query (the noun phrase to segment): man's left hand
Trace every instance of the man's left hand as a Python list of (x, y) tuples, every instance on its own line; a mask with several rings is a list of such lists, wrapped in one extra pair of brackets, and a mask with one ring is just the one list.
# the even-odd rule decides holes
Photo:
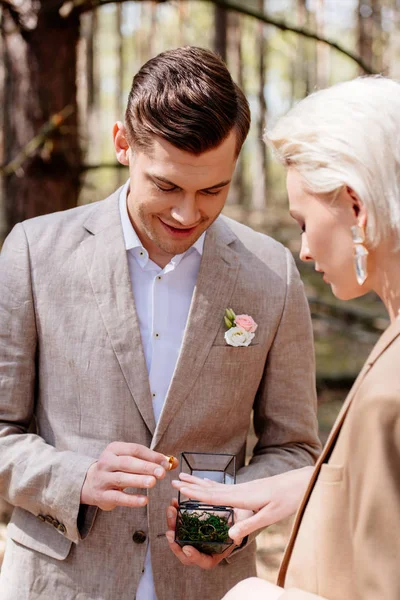
[[(189, 545), (182, 547), (174, 541), (177, 515), (177, 502), (175, 498), (167, 510), (167, 516), (168, 530), (165, 534), (172, 552), (177, 556), (181, 563), (187, 566), (197, 566), (203, 569), (208, 570), (212, 569), (220, 563), (224, 559), (230, 555), (238, 546), (233, 544), (224, 552), (220, 554), (208, 555), (200, 552), (195, 548)], [(235, 514), (236, 520), (241, 520), (249, 516), (249, 511), (235, 510)]]

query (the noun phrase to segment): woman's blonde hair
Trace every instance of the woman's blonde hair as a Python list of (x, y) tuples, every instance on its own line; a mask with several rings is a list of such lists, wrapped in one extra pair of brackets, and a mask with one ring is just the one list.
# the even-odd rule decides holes
[(400, 243), (400, 83), (380, 76), (369, 76), (354, 79), (314, 93), (298, 103), (270, 130), (266, 130), (264, 139), (273, 149), (279, 160), (287, 166), (293, 166), (301, 173), (310, 191), (317, 194), (335, 193), (345, 186), (349, 186), (366, 206), (368, 217), (366, 236), (370, 246), (374, 247), (389, 236), (393, 236), (397, 250)]

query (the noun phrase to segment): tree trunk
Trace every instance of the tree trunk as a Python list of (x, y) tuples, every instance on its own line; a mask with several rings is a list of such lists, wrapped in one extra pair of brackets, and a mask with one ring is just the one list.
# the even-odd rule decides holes
[[(373, 34), (373, 9), (370, 2), (363, 0), (359, 0), (358, 9), (358, 54), (368, 65), (372, 65), (373, 59), (373, 50), (372, 46), (373, 40), (372, 38)], [(360, 74), (364, 74), (362, 70), (360, 68)]]
[(216, 53), (226, 62), (227, 56), (227, 10), (219, 6), (215, 6), (215, 35), (214, 48)]
[[(309, 94), (309, 73), (307, 40), (299, 37), (297, 41), (297, 55), (295, 59), (294, 78), (292, 96), (293, 100), (303, 99), (302, 98)], [(301, 27), (306, 27), (308, 23), (308, 12), (306, 2), (306, 0), (297, 0), (297, 16), (298, 22)]]
[[(230, 60), (231, 70), (234, 79), (240, 88), (244, 91), (243, 63), (242, 56), (242, 37), (241, 16), (232, 11), (229, 17), (229, 27), (231, 42), (231, 47)], [(228, 200), (228, 204), (245, 205), (245, 190), (243, 156), (243, 150), (239, 156), (234, 175)]]
[(97, 67), (96, 52), (95, 45), (98, 27), (98, 15), (97, 10), (93, 10), (88, 16), (89, 23), (88, 27), (87, 46), (87, 71), (86, 75), (88, 92), (87, 97), (87, 108), (90, 112), (95, 106), (97, 104), (99, 91), (98, 87), (99, 85), (99, 81)]
[[(318, 89), (324, 88), (329, 85), (330, 64), (330, 47), (325, 44), (320, 43), (316, 42), (317, 66), (317, 72), (316, 81)], [(325, 33), (324, 2), (324, 0), (318, 0), (317, 4), (316, 19), (316, 29), (318, 34), (323, 37)]]
[(189, 3), (186, 1), (178, 0), (178, 7), (177, 5), (179, 22), (178, 29), (178, 40), (179, 38), (178, 46), (183, 46), (187, 43), (186, 40), (187, 27), (189, 11)]
[(81, 155), (78, 131), (77, 96), (76, 81), (77, 46), (79, 38), (79, 18), (75, 16), (68, 19), (61, 18), (57, 11), (43, 11), (43, 2), (36, 15), (38, 20), (21, 25), (7, 8), (3, 9), (2, 31), (6, 75), (4, 101), (4, 163), (8, 163), (20, 153), (31, 139), (38, 135), (40, 128), (49, 121), (52, 116), (68, 106), (72, 107), (73, 113), (59, 129), (55, 129), (38, 151), (25, 159), (20, 169), (3, 177), (3, 187), (7, 230), (21, 220), (42, 214), (74, 207), (77, 203), (80, 186)]
[[(259, 88), (258, 95), (259, 111), (257, 125), (257, 141), (258, 149), (256, 161), (258, 164), (255, 180), (253, 183), (253, 192), (252, 209), (261, 210), (266, 206), (266, 196), (268, 188), (268, 160), (266, 146), (263, 140), (263, 135), (266, 122), (267, 107), (265, 95), (265, 83), (267, 47), (267, 43), (265, 35), (265, 28), (264, 23), (257, 23), (258, 51), (259, 58), (258, 71)], [(259, 0), (259, 9), (263, 12), (264, 4), (264, 0)]]

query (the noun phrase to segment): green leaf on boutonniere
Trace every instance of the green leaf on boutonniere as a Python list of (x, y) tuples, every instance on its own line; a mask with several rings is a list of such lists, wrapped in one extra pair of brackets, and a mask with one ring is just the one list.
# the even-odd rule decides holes
[(226, 314), (229, 320), (233, 322), (232, 323), (235, 321), (236, 315), (232, 308), (228, 308), (230, 309), (226, 309)]
[(226, 317), (228, 316), (224, 316), (224, 320), (225, 324), (227, 327), (229, 329), (233, 327), (233, 323)]

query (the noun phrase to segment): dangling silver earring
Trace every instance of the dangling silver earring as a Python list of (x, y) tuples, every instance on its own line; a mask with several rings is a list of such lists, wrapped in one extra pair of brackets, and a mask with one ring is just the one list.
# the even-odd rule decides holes
[(354, 263), (357, 281), (360, 286), (364, 284), (368, 276), (367, 261), (368, 251), (364, 244), (365, 242), (365, 234), (363, 228), (357, 225), (351, 227), (351, 230), (354, 247)]

